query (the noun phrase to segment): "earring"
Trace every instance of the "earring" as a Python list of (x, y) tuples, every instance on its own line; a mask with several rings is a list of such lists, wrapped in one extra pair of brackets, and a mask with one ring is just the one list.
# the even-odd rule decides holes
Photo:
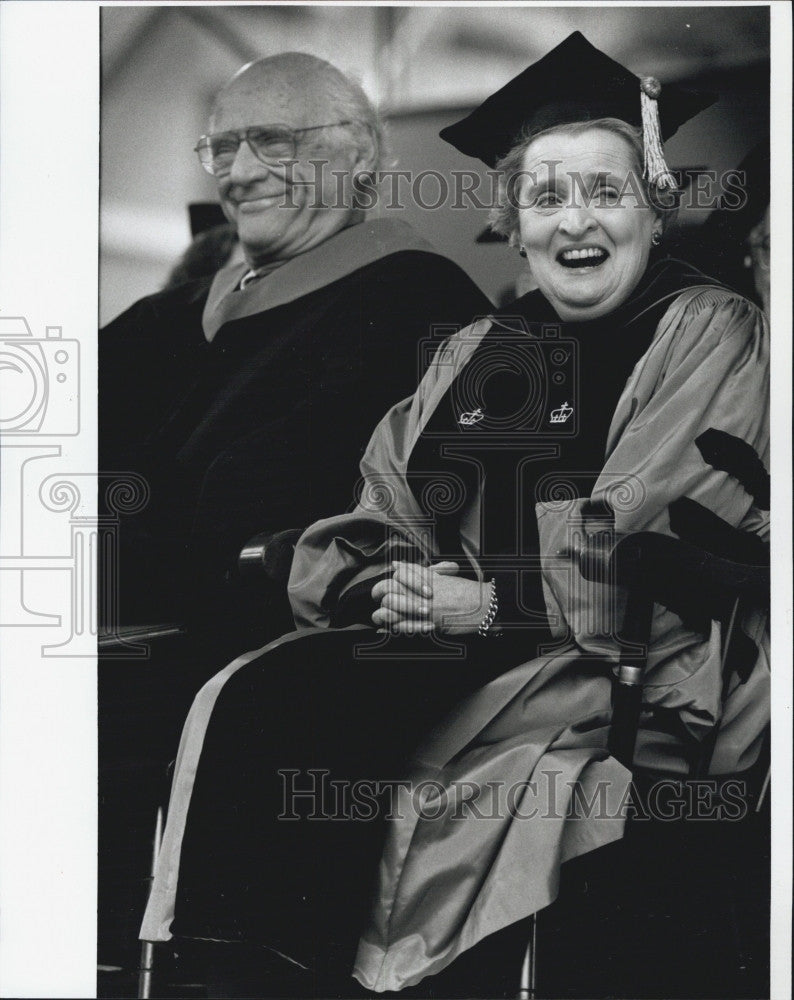
[(527, 252), (524, 246), (522, 244), (519, 249), (519, 253), (522, 258), (526, 258), (527, 256)]
[(657, 247), (661, 244), (662, 240), (661, 233), (657, 231), (653, 231), (651, 240), (652, 246)]

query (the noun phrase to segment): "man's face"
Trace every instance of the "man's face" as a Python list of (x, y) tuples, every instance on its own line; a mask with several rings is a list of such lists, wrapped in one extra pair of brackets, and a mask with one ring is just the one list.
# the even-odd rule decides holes
[[(349, 175), (356, 163), (356, 150), (351, 148), (346, 129), (316, 129), (298, 136), (295, 158), (298, 162), (287, 167), (263, 162), (256, 157), (247, 142), (241, 142), (230, 168), (215, 179), (224, 213), (236, 227), (247, 260), (253, 266), (291, 258), (323, 242), (350, 223), (353, 210), (350, 205), (348, 177), (343, 198), (337, 190), (339, 183), (331, 171), (341, 171)], [(210, 128), (215, 133), (277, 123), (296, 129), (336, 122), (343, 117), (324, 100), (312, 99), (310, 87), (300, 91), (277, 73), (244, 73), (230, 84), (217, 101)], [(319, 165), (309, 160), (322, 161), (322, 172)]]

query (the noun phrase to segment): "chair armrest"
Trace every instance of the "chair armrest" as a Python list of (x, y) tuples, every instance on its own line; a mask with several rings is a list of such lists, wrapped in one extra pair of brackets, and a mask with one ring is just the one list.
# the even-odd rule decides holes
[(126, 626), (121, 626), (111, 631), (100, 632), (97, 639), (97, 646), (99, 654), (105, 654), (125, 650), (160, 639), (186, 635), (187, 629), (185, 625), (174, 623), (163, 623)]
[[(279, 531), (259, 533), (247, 542), (238, 556), (238, 568), (240, 575), (247, 584), (253, 583), (254, 587), (244, 586), (244, 591), (252, 591), (251, 600), (258, 600), (264, 583), (266, 590), (285, 594), (296, 542), (304, 529), (287, 529)], [(192, 634), (196, 629), (196, 622), (192, 622), (189, 627), (181, 623), (136, 624), (109, 629), (98, 636), (98, 652), (107, 656), (126, 654), (144, 655), (150, 642)], [(284, 619), (283, 630), (289, 630), (292, 621)], [(281, 611), (277, 608), (271, 608), (273, 612)], [(285, 607), (289, 610), (284, 596)]]
[(280, 531), (259, 533), (245, 544), (238, 557), (238, 568), (241, 576), (248, 578), (264, 578), (285, 587), (289, 577), (295, 546), (304, 529), (286, 529)]
[(699, 599), (705, 610), (710, 610), (726, 599), (747, 598), (762, 602), (768, 601), (770, 574), (767, 545), (765, 563), (753, 564), (729, 559), (698, 547), (685, 540), (653, 532), (642, 532), (615, 538), (604, 532), (591, 537), (586, 545), (575, 553), (582, 575), (589, 580), (611, 583), (631, 588), (639, 584), (659, 603), (675, 605), (675, 591), (685, 581), (689, 588), (696, 584)]
[[(709, 551), (682, 539), (651, 532), (641, 532), (616, 538), (611, 532), (598, 532), (588, 537), (586, 543), (572, 553), (583, 576), (592, 581), (625, 587), (627, 591), (626, 613), (619, 633), (620, 655), (613, 687), (613, 713), (608, 743), (611, 754), (631, 769), (642, 703), (642, 689), (654, 602), (661, 603), (685, 619), (696, 612), (713, 619), (730, 620), (730, 609), (746, 601), (762, 605), (769, 600), (770, 571), (767, 546), (746, 547), (746, 551), (763, 564), (752, 564)], [(726, 656), (723, 683), (726, 690), (730, 662)]]

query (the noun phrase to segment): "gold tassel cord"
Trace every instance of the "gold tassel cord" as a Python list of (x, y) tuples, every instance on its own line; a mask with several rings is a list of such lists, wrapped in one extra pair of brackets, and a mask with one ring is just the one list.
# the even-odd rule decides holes
[(661, 92), (661, 85), (655, 77), (646, 77), (641, 80), (641, 108), (644, 154), (644, 174), (649, 183), (661, 190), (678, 188), (676, 182), (668, 167), (664, 156), (658, 110), (657, 98)]

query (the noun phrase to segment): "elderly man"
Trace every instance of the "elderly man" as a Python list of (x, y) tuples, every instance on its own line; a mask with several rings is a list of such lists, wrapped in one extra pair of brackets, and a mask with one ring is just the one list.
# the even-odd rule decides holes
[[(458, 267), (437, 253), (401, 221), (374, 221), (366, 217), (356, 176), (378, 169), (380, 132), (373, 109), (361, 89), (328, 63), (308, 55), (284, 54), (259, 61), (242, 69), (217, 97), (208, 132), (196, 145), (200, 164), (215, 177), (223, 210), (238, 232), (246, 262), (139, 301), (103, 330), (100, 337), (99, 468), (106, 472), (137, 472), (146, 478), (151, 496), (141, 512), (121, 518), (119, 571), (121, 624), (187, 621), (192, 642), (169, 640), (151, 648), (156, 660), (131, 671), (108, 659), (100, 664), (100, 960), (116, 965), (129, 962), (141, 914), (137, 890), (148, 863), (129, 846), (135, 842), (145, 853), (159, 775), (175, 752), (179, 728), (198, 684), (234, 654), (291, 627), (291, 618), (279, 619), (279, 595), (246, 591), (234, 581), (236, 557), (248, 538), (264, 530), (304, 526), (349, 506), (361, 454), (377, 421), (391, 404), (413, 392), (420, 375), (418, 342), (430, 334), (433, 324), (462, 325), (491, 305)], [(105, 566), (105, 592), (116, 584)]]
[(420, 375), (418, 342), (429, 335), (434, 324), (461, 325), (490, 305), (459, 267), (437, 253), (402, 221), (370, 220), (364, 210), (360, 180), (378, 169), (381, 140), (377, 118), (363, 91), (329, 63), (305, 54), (289, 53), (260, 60), (243, 68), (217, 96), (208, 132), (195, 147), (202, 166), (215, 177), (223, 211), (237, 230), (246, 262), (139, 301), (102, 331), (100, 342), (100, 470), (136, 470), (148, 480), (151, 497), (144, 511), (121, 522), (120, 609), (122, 624), (209, 615), (215, 628), (234, 620), (233, 567), (244, 541), (259, 531), (303, 526), (350, 505), (359, 457), (376, 422), (389, 405), (412, 392)]

